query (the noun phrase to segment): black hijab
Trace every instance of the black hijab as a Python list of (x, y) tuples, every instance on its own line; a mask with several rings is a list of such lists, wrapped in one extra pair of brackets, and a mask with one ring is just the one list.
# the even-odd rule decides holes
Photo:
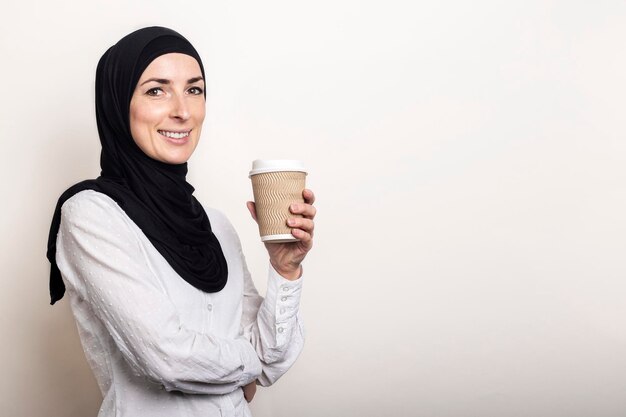
[(97, 179), (83, 181), (71, 187), (60, 196), (53, 217), (48, 242), (47, 258), (51, 262), (50, 285), (51, 305), (63, 297), (65, 289), (56, 261), (56, 241), (61, 219), (61, 207), (64, 202), (80, 191), (89, 189), (105, 194), (114, 200), (144, 233), (154, 246), (180, 276), (191, 285), (205, 292), (218, 292), (226, 286), (228, 272), (226, 262), (219, 242), (212, 231), (208, 216), (201, 205), (193, 195), (194, 189), (186, 180), (187, 163), (172, 165), (149, 158), (135, 143), (130, 132), (129, 116), (130, 102), (136, 85), (142, 73), (153, 60), (162, 55), (173, 52), (186, 54), (196, 59), (204, 76), (204, 69), (198, 53), (186, 39), (175, 31), (161, 27), (147, 27), (131, 33), (107, 50), (98, 63), (96, 75), (96, 117), (101, 146), (101, 174)]

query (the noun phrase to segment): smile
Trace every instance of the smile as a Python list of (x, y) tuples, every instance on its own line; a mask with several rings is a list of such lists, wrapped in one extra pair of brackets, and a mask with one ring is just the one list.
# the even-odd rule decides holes
[(158, 133), (172, 139), (182, 139), (188, 137), (190, 133), (190, 131), (179, 132), (160, 130), (158, 130)]

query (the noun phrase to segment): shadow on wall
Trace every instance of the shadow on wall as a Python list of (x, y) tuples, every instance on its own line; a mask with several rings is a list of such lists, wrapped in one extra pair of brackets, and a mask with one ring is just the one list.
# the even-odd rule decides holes
[[(54, 404), (41, 404), (42, 410), (35, 410), (27, 415), (65, 415), (69, 417), (80, 416), (96, 415), (102, 399), (97, 383), (86, 361), (69, 306), (69, 300), (65, 298), (53, 306), (49, 306), (44, 320), (38, 322), (46, 322), (43, 329), (37, 333), (41, 336), (38, 351), (41, 361), (44, 365), (37, 373), (40, 378), (45, 379), (41, 385), (48, 387), (52, 391), (46, 395), (51, 397)], [(57, 409), (55, 413), (48, 413), (51, 408)]]
[[(47, 146), (41, 150), (39, 167), (48, 165), (55, 167), (54, 177), (48, 178), (44, 175), (42, 179), (47, 187), (51, 187), (50, 192), (57, 197), (69, 186), (85, 179), (96, 178), (100, 172), (100, 154), (101, 148), (96, 128), (87, 123), (83, 123), (71, 130), (56, 133), (49, 141), (44, 142)], [(64, 182), (57, 187), (47, 183), (50, 179)]]
[[(98, 176), (100, 171), (99, 164), (100, 146), (96, 130), (89, 123), (73, 124), (67, 131), (58, 131), (40, 146), (33, 157), (37, 174), (33, 176), (35, 182), (28, 192), (41, 202), (34, 215), (40, 219), (38, 230), (31, 234), (33, 241), (30, 247), (37, 248), (37, 253), (32, 255), (37, 261), (28, 275), (33, 286), (31, 293), (36, 295), (36, 308), (32, 309), (32, 319), (24, 325), (26, 344), (32, 347), (33, 364), (24, 375), (24, 386), (17, 389), (22, 392), (31, 392), (39, 400), (19, 406), (29, 408), (16, 414), (20, 416), (59, 415), (70, 417), (79, 417), (97, 414), (102, 398), (96, 381), (86, 361), (69, 303), (69, 299), (65, 297), (53, 306), (49, 305), (48, 281), (50, 265), (45, 255), (50, 224), (58, 198), (65, 189), (78, 182)], [(20, 363), (24, 362), (25, 356), (23, 351), (20, 355)], [(38, 395), (37, 390), (46, 390)]]

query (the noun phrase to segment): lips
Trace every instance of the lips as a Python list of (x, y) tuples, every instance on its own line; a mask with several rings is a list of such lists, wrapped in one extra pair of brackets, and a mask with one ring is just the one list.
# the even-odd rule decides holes
[(172, 139), (176, 139), (178, 140), (183, 139), (188, 137), (191, 131), (192, 130), (184, 131), (174, 131), (158, 130), (158, 133), (168, 138)]
[(189, 142), (190, 138), (190, 134), (191, 130), (183, 131), (176, 131), (158, 130), (158, 132), (165, 140), (171, 144), (176, 145), (184, 145)]

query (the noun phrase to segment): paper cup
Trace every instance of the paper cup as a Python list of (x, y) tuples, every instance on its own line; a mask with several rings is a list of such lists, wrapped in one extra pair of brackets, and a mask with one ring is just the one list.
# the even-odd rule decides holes
[(254, 160), (249, 176), (251, 178), (260, 236), (263, 242), (291, 242), (299, 240), (291, 234), (291, 228), (287, 226), (286, 222), (289, 217), (303, 217), (300, 215), (292, 214), (289, 209), (290, 205), (295, 202), (304, 203), (302, 193), (305, 187), (305, 178), (307, 173), (302, 162), (294, 160)]

